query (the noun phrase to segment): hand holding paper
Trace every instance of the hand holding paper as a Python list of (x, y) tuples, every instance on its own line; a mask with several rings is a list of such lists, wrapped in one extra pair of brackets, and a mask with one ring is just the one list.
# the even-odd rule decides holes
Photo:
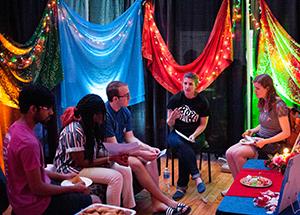
[(119, 164), (124, 166), (128, 166), (128, 154), (125, 154), (121, 152), (120, 153), (119, 155), (110, 155), (109, 158), (110, 161), (114, 161)]
[(193, 143), (195, 143), (195, 141), (193, 142), (186, 136), (177, 130), (174, 131), (180, 136), (189, 141)]
[[(159, 158), (166, 153), (167, 149), (162, 150), (159, 154), (158, 154), (156, 159), (155, 160)], [(147, 164), (149, 164), (154, 161), (148, 161)]]

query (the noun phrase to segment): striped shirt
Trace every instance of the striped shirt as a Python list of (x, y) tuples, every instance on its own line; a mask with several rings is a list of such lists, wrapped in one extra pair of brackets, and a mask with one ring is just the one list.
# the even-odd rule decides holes
[[(85, 141), (85, 136), (81, 125), (77, 122), (72, 122), (61, 131), (59, 138), (59, 143), (56, 152), (54, 160), (55, 171), (61, 173), (74, 173), (78, 174), (83, 168), (76, 165), (73, 159), (71, 154), (72, 152), (76, 152), (85, 151), (84, 144), (85, 146), (86, 139)], [(97, 144), (95, 144), (94, 151), (94, 158), (96, 158)]]

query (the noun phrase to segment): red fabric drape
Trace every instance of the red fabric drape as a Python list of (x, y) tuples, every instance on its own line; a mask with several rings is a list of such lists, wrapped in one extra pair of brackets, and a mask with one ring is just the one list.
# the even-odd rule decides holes
[(233, 60), (232, 37), (230, 11), (230, 5), (229, 0), (224, 0), (219, 11), (213, 28), (209, 38), (207, 44), (202, 53), (195, 61), (187, 65), (180, 66), (174, 59), (163, 39), (159, 31), (153, 18), (153, 12), (150, 3), (146, 3), (142, 43), (142, 54), (148, 61), (147, 65), (153, 76), (164, 88), (174, 94), (182, 89), (182, 79), (184, 74), (188, 72), (196, 73), (199, 77), (199, 91), (206, 89), (218, 76)]

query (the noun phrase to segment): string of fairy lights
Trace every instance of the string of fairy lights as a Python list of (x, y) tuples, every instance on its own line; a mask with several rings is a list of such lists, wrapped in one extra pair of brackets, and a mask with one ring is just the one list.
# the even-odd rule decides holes
[[(48, 10), (44, 17), (42, 27), (39, 32), (36, 33), (40, 35), (34, 44), (30, 47), (18, 47), (16, 46), (2, 35), (0, 33), (0, 40), (4, 48), (0, 49), (0, 61), (12, 70), (22, 69), (27, 68), (34, 62), (37, 52), (43, 51), (46, 38), (43, 34), (43, 32), (49, 32), (50, 26), (52, 25), (50, 16), (53, 15), (54, 10), (57, 8), (57, 2), (58, 1), (54, 0), (47, 4)], [(106, 43), (110, 42), (114, 43), (126, 36), (127, 30), (110, 35), (110, 37), (104, 39), (100, 37), (93, 37), (78, 30), (76, 26), (72, 23), (70, 17), (66, 18), (65, 12), (62, 18), (68, 22), (71, 27), (73, 27), (75, 32), (79, 34), (79, 37), (83, 36), (88, 37), (91, 42), (97, 44), (100, 49), (104, 47)], [(236, 25), (236, 22), (240, 21), (242, 17), (241, 12), (241, 0), (237, 0), (235, 5), (233, 7), (232, 25), (231, 32), (231, 36), (233, 39)], [(251, 6), (250, 2), (247, 6), (247, 10), (249, 11), (249, 17), (253, 23), (254, 29), (259, 30), (261, 34), (265, 34), (266, 38), (269, 38), (269, 32), (262, 31), (261, 25), (261, 21), (256, 18), (254, 14), (251, 10)], [(154, 39), (156, 39), (155, 44), (159, 44), (161, 48), (162, 55), (160, 58), (161, 61), (168, 59), (166, 55), (165, 57), (166, 46), (163, 41), (159, 41), (157, 36), (154, 36)], [(224, 41), (224, 47), (226, 48), (221, 49), (221, 53), (225, 59), (226, 57), (226, 50), (230, 50), (230, 47), (226, 47), (230, 38), (225, 38), (228, 39)], [(220, 74), (219, 67), (220, 63), (219, 62), (212, 73), (213, 76), (216, 76)], [(295, 65), (289, 62), (287, 66), (294, 68), (298, 73), (299, 69), (299, 64)], [(299, 53), (299, 49), (291, 49), (293, 55), (297, 56)], [(133, 22), (132, 20), (128, 20), (126, 27), (131, 27)], [(223, 58), (222, 57), (218, 55), (214, 58), (218, 61)], [(300, 47), (294, 40), (290, 40), (295, 46)], [(203, 78), (208, 79), (211, 77), (209, 76), (200, 78), (199, 82), (201, 82)], [(259, 12), (261, 15), (261, 9), (259, 6)], [(169, 73), (172, 73), (171, 69), (169, 69)], [(152, 15), (148, 18), (153, 19)], [(151, 5), (146, 4), (148, 8)], [(157, 29), (155, 34), (159, 33)], [(269, 44), (272, 43), (268, 40)], [(153, 20), (153, 26), (155, 23)], [(30, 44), (33, 41), (29, 41)], [(168, 67), (165, 64), (164, 67)], [(208, 74), (208, 71), (205, 72)]]
[[(111, 44), (119, 44), (121, 40), (126, 39), (127, 36), (129, 32), (129, 28), (133, 27), (134, 20), (130, 19), (130, 18), (123, 24), (119, 25), (117, 29), (111, 29), (108, 33), (108, 30), (105, 34), (105, 36), (97, 36), (93, 35), (93, 32), (89, 33), (82, 28), (81, 26), (77, 26), (69, 16), (68, 12), (64, 9), (59, 8), (58, 10), (59, 16), (60, 16), (62, 21), (66, 21), (69, 27), (70, 27), (70, 31), (78, 36), (78, 38), (85, 38), (89, 41), (89, 45), (93, 45), (92, 46), (97, 48), (99, 51), (111, 48)], [(140, 17), (141, 13), (141, 10), (139, 10), (138, 14)]]
[[(45, 39), (45, 37), (41, 36), (34, 46), (29, 48), (19, 48), (15, 46), (7, 40), (0, 34), (0, 39), (3, 45), (8, 51), (8, 53), (0, 52), (0, 60), (4, 63), (8, 65), (12, 69), (22, 69), (27, 67), (31, 65), (35, 58), (35, 50), (40, 51), (42, 50)], [(51, 24), (51, 20), (49, 14), (53, 14), (53, 9), (56, 8), (57, 1), (54, 0), (47, 5), (49, 11), (45, 15), (43, 24), (43, 28), (40, 33), (44, 31), (48, 32)], [(74, 28), (75, 32), (82, 36), (88, 37), (91, 41), (99, 45), (105, 46), (105, 42), (99, 37), (93, 38), (89, 35), (81, 33), (74, 24), (71, 23), (71, 18), (66, 18), (66, 13), (63, 13), (62, 19), (66, 20), (70, 26)], [(241, 20), (241, 0), (237, 0), (237, 4), (234, 5), (232, 23), (232, 31), (234, 32), (235, 26), (237, 21)], [(255, 29), (260, 30), (260, 21), (257, 21), (254, 15), (251, 11), (250, 4), (248, 4), (248, 8), (251, 19), (256, 27)], [(115, 36), (117, 37), (125, 37), (126, 30), (125, 33), (120, 33)], [(132, 21), (129, 20), (126, 27), (130, 27), (132, 25)], [(112, 42), (116, 42), (117, 38), (112, 38), (108, 39)], [(236, 36), (232, 32), (232, 37)], [(217, 66), (215, 70), (218, 70)], [(218, 55), (216, 58), (218, 59)], [(223, 52), (223, 50), (220, 51)]]
[[(41, 30), (34, 33), (38, 35), (36, 41), (29, 41), (24, 45), (19, 45), (19, 47), (15, 45), (7, 39), (0, 33), (0, 40), (2, 44), (3, 48), (0, 49), (0, 60), (5, 66), (7, 68), (12, 71), (13, 70), (19, 70), (29, 68), (35, 60), (37, 54), (43, 51), (46, 38), (43, 34), (44, 32), (48, 33), (52, 24), (51, 17), (56, 7), (57, 2), (54, 0), (52, 2), (47, 4), (47, 11), (43, 18), (43, 24)], [(26, 44), (30, 44), (29, 47), (26, 47)], [(30, 79), (33, 77), (27, 77)]]
[[(150, 37), (152, 37), (156, 46), (155, 51), (156, 49), (159, 56), (160, 65), (167, 71), (167, 73), (179, 82), (181, 82), (182, 76), (183, 78), (183, 73), (180, 73), (173, 67), (178, 65), (177, 64), (168, 49), (158, 29), (153, 17), (154, 12), (151, 7), (150, 3), (147, 3), (145, 13), (145, 21), (147, 18), (147, 22), (149, 22)], [(230, 11), (226, 11), (226, 15), (222, 14), (224, 19), (229, 18), (229, 24), (225, 26), (221, 36), (220, 47), (219, 52), (213, 53), (215, 61), (210, 64), (216, 67), (211, 71), (206, 70), (203, 74), (199, 75), (200, 91), (204, 89), (208, 86), (201, 85), (204, 80), (204, 83), (211, 82), (222, 72), (220, 67), (222, 66), (223, 60), (230, 59), (232, 48), (232, 38), (235, 36), (232, 32), (230, 15)], [(239, 18), (238, 14), (238, 10), (236, 10), (236, 14), (234, 19), (231, 21), (235, 22), (235, 20)], [(147, 25), (144, 29), (148, 27)]]
[[(236, 4), (233, 6), (233, 10), (232, 25), (232, 32), (233, 32), (235, 32), (236, 22), (241, 20), (241, 2), (242, 1), (238, 0)], [(234, 33), (233, 33), (233, 37), (234, 37)]]

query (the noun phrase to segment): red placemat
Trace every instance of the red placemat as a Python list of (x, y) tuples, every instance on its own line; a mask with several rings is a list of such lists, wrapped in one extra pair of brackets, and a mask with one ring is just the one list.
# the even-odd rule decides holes
[[(226, 195), (230, 196), (251, 197), (257, 197), (261, 194), (260, 193), (265, 191), (270, 190), (274, 192), (280, 192), (283, 176), (278, 170), (269, 170), (249, 169), (241, 169), (236, 178), (228, 191)], [(240, 179), (249, 175), (253, 176), (257, 176), (259, 175), (263, 177), (265, 177), (271, 180), (273, 184), (269, 187), (264, 188), (250, 187), (245, 186), (240, 183)]]

